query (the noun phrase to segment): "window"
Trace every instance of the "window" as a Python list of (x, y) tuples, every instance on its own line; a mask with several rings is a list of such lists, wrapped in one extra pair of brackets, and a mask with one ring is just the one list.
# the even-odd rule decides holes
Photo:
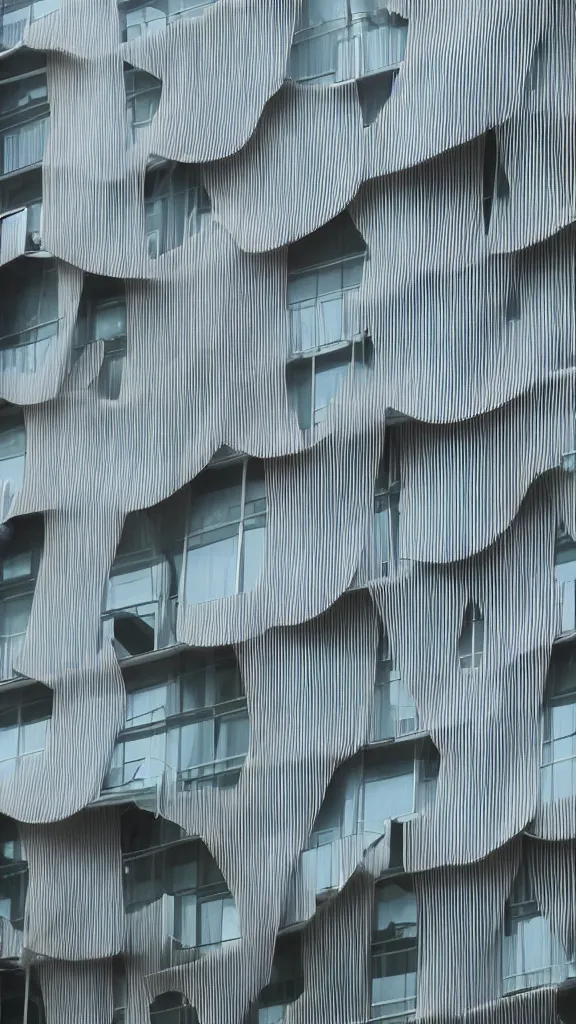
[(16, 218), (23, 218), (24, 242), (24, 252), (29, 253), (40, 251), (42, 247), (42, 174), (41, 169), (35, 169), (15, 178), (7, 178), (0, 192), (0, 205), (1, 213), (12, 214), (2, 219), (0, 223), (2, 245), (8, 226), (14, 224)]
[(187, 541), (185, 593), (187, 602), (194, 604), (216, 600), (252, 590), (259, 580), (263, 558), (266, 526), (266, 496), (263, 464), (251, 458), (226, 468), (205, 470), (192, 485), (192, 498)]
[(316, 84), (350, 80), (398, 66), (403, 61), (407, 38), (408, 22), (399, 16), (386, 10), (379, 0), (368, 0), (363, 11), (358, 11), (354, 0), (305, 0), (294, 37), (289, 63), (288, 76), (298, 81)]
[(384, 454), (379, 467), (375, 488), (374, 506), (375, 530), (374, 561), (371, 570), (371, 578), (387, 577), (397, 572), (399, 565), (399, 506), (401, 487), (399, 452), (389, 431), (386, 438)]
[[(220, 947), (223, 942), (240, 938), (239, 920), (234, 902), (219, 868), (204, 844), (199, 840), (186, 838), (178, 826), (131, 807), (122, 816), (122, 846), (124, 857), (125, 900), (127, 912), (132, 912), (157, 900), (164, 894), (174, 896), (174, 939), (180, 948), (200, 947), (204, 949)], [(161, 821), (161, 825), (153, 824), (153, 820)]]
[(20, 408), (5, 403), (0, 405), (0, 480), (2, 487), (2, 516), (3, 520), (8, 517), (14, 494), (21, 489), (23, 484), (26, 448), (26, 434), (23, 414)]
[(0, 69), (0, 174), (5, 175), (41, 163), (48, 131), (49, 113), (45, 58), (31, 50), (3, 60)]
[(400, 673), (393, 660), (387, 634), (382, 630), (380, 638), (377, 658), (375, 688), (374, 712), (372, 732), (372, 739), (376, 741), (385, 739), (398, 738), (417, 731), (418, 726), (417, 711), (414, 703), (403, 684)]
[(0, 916), (11, 922), (12, 926), (18, 930), (23, 930), (25, 902), (28, 882), (28, 866), (23, 856), (22, 847), (17, 823), (8, 817), (0, 816)]
[(196, 1011), (190, 1004), (183, 994), (176, 992), (168, 992), (157, 996), (150, 1005), (150, 1024), (198, 1024), (198, 1019)]
[(363, 115), (363, 122), (365, 127), (369, 126), (376, 120), (384, 106), (391, 97), (395, 80), (398, 74), (398, 68), (369, 76), (358, 80), (356, 84), (359, 100)]
[(346, 211), (312, 234), (291, 245), (288, 250), (288, 279), (287, 296), (291, 319), (292, 354), (303, 354), (361, 340), (365, 332), (352, 323), (353, 307), (361, 284), (366, 253), (366, 244)]
[(43, 538), (43, 520), (41, 516), (29, 516), (12, 523), (13, 531), (0, 548), (0, 679), (11, 679), (17, 674), (14, 668), (14, 662), (19, 655), (25, 638), (42, 548)]
[(132, 141), (136, 141), (140, 132), (150, 124), (157, 111), (160, 101), (162, 86), (161, 81), (145, 71), (133, 67), (125, 62), (124, 67), (124, 75), (127, 107), (128, 123)]
[(138, 38), (147, 33), (152, 33), (160, 31), (170, 24), (183, 18), (192, 18), (201, 16), (216, 0), (149, 0), (148, 4), (139, 0), (120, 0), (119, 5), (123, 41), (131, 41)]
[(483, 194), (483, 209), (485, 233), (488, 234), (492, 212), (494, 196), (498, 199), (506, 199), (509, 195), (509, 183), (499, 152), (495, 129), (491, 129), (484, 136)]
[(178, 570), (182, 555), (174, 550), (182, 544), (182, 536), (165, 539), (155, 517), (155, 510), (132, 512), (127, 516), (115, 560), (110, 572), (103, 615), (103, 634), (105, 642), (113, 640), (118, 659), (145, 654), (175, 644), (175, 625), (178, 589)]
[(0, 12), (0, 49), (9, 50), (22, 41), (24, 30), (29, 22), (39, 19), (59, 9), (59, 0), (8, 0), (4, 0)]
[(358, 322), (358, 293), (361, 282), (366, 249), (364, 242), (348, 215), (344, 213), (311, 235), (288, 247), (288, 303), (291, 319), (292, 356), (287, 368), (287, 385), (295, 404), (301, 429), (310, 429), (324, 421), (330, 404), (344, 380), (372, 363), (373, 344)]
[(301, 940), (299, 933), (280, 937), (277, 941), (271, 971), (270, 982), (261, 990), (255, 1010), (251, 1016), (251, 1024), (278, 1024), (283, 1020), (286, 1007), (297, 1000), (304, 991), (302, 967)]
[(311, 848), (326, 845), (346, 836), (364, 832), (382, 834), (386, 820), (410, 817), (422, 807), (429, 804), (429, 794), (422, 795), (418, 792), (423, 786), (425, 790), (435, 785), (439, 768), (439, 754), (428, 738), (418, 743), (408, 742), (367, 749), (338, 767), (330, 783), (312, 831), (309, 844)]
[(9, 304), (4, 303), (0, 309), (0, 370), (33, 373), (42, 368), (49, 349), (58, 332), (58, 284), (57, 271), (51, 260), (29, 260), (22, 258), (2, 268), (2, 293), (14, 295), (14, 301)]
[(376, 883), (375, 890), (374, 925), (372, 939), (371, 973), (372, 983), (372, 1017), (380, 1019), (392, 1018), (415, 1011), (416, 1005), (418, 958), (417, 923), (417, 909), (412, 880), (408, 875)]
[(179, 773), (180, 784), (183, 789), (206, 787), (230, 788), (236, 784), (248, 749), (249, 725), (246, 700), (237, 662), (232, 649), (188, 651), (170, 660), (169, 664), (152, 664), (144, 669), (145, 681), (143, 686), (142, 667), (126, 668), (127, 706), (125, 727), (118, 740), (104, 786), (109, 789), (130, 785), (132, 789), (150, 785), (150, 778), (160, 777), (166, 763)]
[(576, 964), (567, 956), (560, 940), (552, 934), (548, 921), (543, 917), (536, 901), (531, 873), (524, 862), (515, 879), (512, 890), (506, 905), (503, 950), (503, 990), (505, 994), (532, 988), (537, 988), (557, 983), (576, 973)]
[(13, 770), (22, 757), (44, 751), (47, 724), (52, 715), (52, 691), (41, 683), (18, 690), (0, 691), (0, 775), (5, 775), (7, 771)]
[(200, 230), (203, 221), (211, 209), (210, 200), (203, 184), (200, 170), (196, 166), (167, 162), (157, 169), (148, 171), (145, 181), (145, 205), (148, 252), (149, 258), (155, 259), (160, 255), (181, 245), (186, 238)]
[(545, 803), (573, 796), (576, 792), (576, 648), (572, 645), (563, 645), (553, 650), (548, 678), (543, 718), (542, 760), (541, 777), (541, 798)]
[(112, 400), (118, 399), (120, 395), (123, 370), (127, 349), (126, 299), (124, 282), (115, 279), (86, 275), (77, 326), (75, 346), (75, 359), (89, 345), (99, 341), (104, 342), (104, 354), (98, 378), (97, 387), (100, 397)]
[(573, 632), (576, 628), (576, 543), (562, 525), (558, 532), (556, 541), (555, 558), (555, 573), (559, 597), (561, 618), (560, 629), (561, 634)]
[(471, 600), (465, 609), (458, 649), (460, 669), (471, 669), (478, 668), (482, 662), (484, 643), (484, 620), (479, 606)]

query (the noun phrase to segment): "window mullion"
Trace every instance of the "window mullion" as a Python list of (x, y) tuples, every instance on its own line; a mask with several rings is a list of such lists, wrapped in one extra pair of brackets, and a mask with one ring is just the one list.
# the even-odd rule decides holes
[(244, 531), (245, 506), (246, 498), (246, 487), (248, 460), (246, 459), (243, 464), (240, 516), (240, 521), (238, 525), (238, 548), (236, 574), (236, 579), (235, 594), (240, 593), (243, 557)]

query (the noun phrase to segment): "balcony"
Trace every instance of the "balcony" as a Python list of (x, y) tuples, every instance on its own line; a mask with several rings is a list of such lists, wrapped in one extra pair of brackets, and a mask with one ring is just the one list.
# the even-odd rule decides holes
[(130, 42), (143, 36), (161, 31), (169, 25), (181, 20), (200, 17), (212, 6), (215, 0), (147, 0), (143, 4), (142, 0), (119, 0), (119, 9), (123, 42)]
[(0, 13), (0, 50), (10, 50), (21, 43), (26, 27), (31, 23), (59, 9), (59, 0), (34, 0), (34, 2), (18, 0), (6, 0)]
[(42, 369), (51, 345), (58, 333), (58, 318), (46, 322), (0, 338), (0, 371), (27, 374), (33, 374)]
[(4, 129), (0, 134), (0, 150), (1, 162), (0, 173), (4, 176), (42, 163), (44, 151), (49, 129), (49, 117), (47, 114), (41, 117), (13, 127)]
[(344, 82), (398, 68), (404, 59), (408, 29), (408, 24), (406, 20), (385, 10), (369, 13), (350, 13), (344, 4), (326, 0), (324, 12), (316, 10), (317, 23), (300, 24), (295, 34), (288, 69), (289, 77), (302, 83), (323, 84)]

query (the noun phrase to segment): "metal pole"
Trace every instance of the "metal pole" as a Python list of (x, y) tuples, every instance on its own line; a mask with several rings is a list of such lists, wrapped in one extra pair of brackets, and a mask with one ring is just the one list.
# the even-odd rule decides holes
[(28, 1010), (29, 996), (30, 974), (30, 963), (28, 959), (25, 968), (25, 992), (24, 1001), (23, 1020), (23, 1024), (28, 1024)]

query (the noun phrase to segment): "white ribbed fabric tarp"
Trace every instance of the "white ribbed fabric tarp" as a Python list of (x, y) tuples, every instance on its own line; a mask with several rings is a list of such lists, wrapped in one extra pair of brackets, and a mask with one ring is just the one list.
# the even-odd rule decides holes
[[(391, 857), (388, 829), (342, 851), (337, 894), (317, 908), (300, 859), (334, 770), (369, 742), (379, 630), (384, 624), (404, 683), (441, 757), (435, 805), (404, 825), (404, 868), (414, 874), (418, 913), (417, 1018), (447, 1024), (556, 1024), (556, 992), (552, 987), (502, 998), (501, 955), (505, 903), (521, 858), (528, 859), (539, 906), (559, 940), (572, 949), (576, 932), (576, 799), (540, 803), (541, 713), (553, 643), (560, 630), (553, 543), (560, 524), (576, 538), (576, 485), (561, 456), (576, 447), (576, 157), (576, 8), (572, 0), (396, 0), (383, 5), (409, 19), (406, 54), (389, 101), (365, 128), (356, 84), (308, 85), (285, 80), (301, 0), (217, 0), (202, 13), (122, 44), (117, 0), (61, 0), (61, 9), (29, 23), (25, 45), (46, 54), (51, 124), (43, 162), (42, 241), (58, 270), (59, 327), (41, 369), (0, 372), (0, 398), (24, 408), (27, 447), (24, 485), (9, 508), (12, 519), (41, 512), (46, 526), (43, 553), (18, 671), (52, 688), (55, 702), (44, 749), (0, 777), (0, 812), (19, 821), (30, 871), (23, 935), (0, 917), (1, 955), (32, 960), (42, 989), (47, 1024), (113, 1024), (113, 967), (123, 954), (127, 981), (126, 1024), (149, 1024), (149, 1001), (167, 990), (186, 994), (203, 1024), (240, 1024), (269, 977), (275, 942), (288, 916), (302, 931), (304, 993), (285, 1013), (286, 1024), (357, 1024), (371, 1018), (369, 968), (375, 882)], [(264, 461), (268, 525), (261, 579), (251, 592), (196, 606), (178, 601), (177, 642), (202, 647), (234, 644), (245, 686), (250, 724), (249, 750), (236, 788), (182, 792), (168, 767), (158, 782), (157, 812), (203, 840), (223, 873), (239, 912), (242, 940), (165, 968), (168, 897), (132, 914), (123, 909), (119, 808), (94, 807), (125, 712), (125, 688), (115, 653), (100, 638), (105, 587), (127, 514), (164, 503), (176, 522), (181, 494), (223, 444)], [(286, 365), (291, 350), (286, 248), (348, 209), (369, 253), (349, 319), (373, 339), (371, 370), (342, 386), (312, 444), (300, 428), (287, 388)], [(200, 165), (213, 210), (198, 232), (154, 261), (148, 258), (143, 183), (151, 156)], [(119, 399), (107, 401), (96, 390), (104, 343), (91, 344), (70, 367), (85, 274), (123, 279), (126, 288), (127, 350)], [(373, 519), (374, 481), (392, 420), (402, 479), (399, 540), (402, 571), (384, 579), (365, 579), (363, 555)], [(163, 83), (158, 111), (133, 143), (128, 132), (123, 62), (154, 75)], [(467, 675), (458, 668), (458, 640), (465, 608), (473, 598), (485, 612), (485, 646), (482, 666)], [(483, 222), (484, 133), (493, 129), (510, 194), (494, 198), (488, 232)], [(0, 259), (15, 258), (15, 243), (3, 221)], [(520, 315), (506, 317), (512, 292)]]

